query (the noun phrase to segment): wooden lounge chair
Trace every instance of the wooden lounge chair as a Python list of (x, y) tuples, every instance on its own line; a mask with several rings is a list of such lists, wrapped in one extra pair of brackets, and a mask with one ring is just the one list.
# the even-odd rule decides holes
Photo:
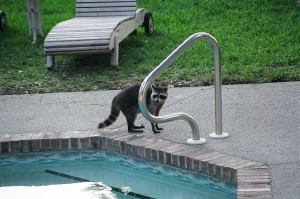
[(143, 9), (136, 9), (136, 0), (76, 0), (76, 14), (75, 18), (59, 23), (49, 32), (44, 42), (44, 51), (47, 58), (47, 68), (51, 70), (54, 65), (54, 55), (79, 54), (106, 53), (111, 53), (111, 66), (118, 66), (119, 43), (140, 26), (144, 26), (146, 34), (151, 35), (153, 32), (153, 19), (150, 13)]

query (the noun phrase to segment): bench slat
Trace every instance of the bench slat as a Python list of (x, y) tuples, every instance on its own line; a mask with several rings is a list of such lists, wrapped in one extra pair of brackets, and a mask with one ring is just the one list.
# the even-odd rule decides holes
[(67, 47), (62, 47), (45, 48), (46, 52), (52, 52), (50, 51), (57, 52), (73, 51), (90, 50), (109, 50), (108, 46), (83, 46), (83, 47), (81, 46), (77, 47), (77, 46), (75, 47), (73, 46), (69, 48)]
[(45, 47), (47, 47), (47, 42), (50, 41), (68, 41), (66, 40), (75, 41), (81, 41), (96, 40), (110, 40), (110, 38), (108, 37), (104, 38), (100, 38), (96, 36), (90, 36), (88, 37), (84, 37), (86, 38), (80, 37), (69, 37), (53, 38), (47, 38), (44, 43), (45, 43)]
[(124, 2), (120, 4), (120, 2), (101, 2), (99, 3), (78, 3), (76, 4), (76, 8), (97, 8), (95, 7), (101, 8), (99, 7), (114, 8), (135, 7), (136, 9), (136, 2)]
[(111, 51), (108, 49), (104, 49), (102, 50), (81, 50), (69, 51), (71, 50), (67, 51), (63, 51), (57, 52), (53, 51), (47, 52), (45, 49), (45, 53), (47, 53), (47, 55), (66, 55), (71, 54), (69, 55), (80, 54), (90, 54), (103, 53), (107, 53)]
[(78, 0), (75, 2), (79, 3), (83, 3), (88, 2), (92, 3), (105, 2), (136, 2), (136, 0)]
[(67, 47), (75, 47), (92, 46), (108, 46), (108, 42), (105, 40), (90, 40), (84, 41), (80, 40), (82, 41), (64, 41), (46, 42), (47, 44), (47, 48), (52, 48), (56, 47), (59, 48), (60, 46)]
[(85, 7), (81, 8), (76, 8), (76, 11), (81, 13), (84, 12), (135, 12), (136, 10), (136, 8), (134, 7), (110, 7), (112, 8), (108, 7), (98, 7), (88, 8)]
[(106, 16), (135, 16), (136, 10), (136, 0), (130, 0), (126, 1), (120, 0), (77, 0), (76, 3), (76, 16), (79, 17), (90, 17), (99, 16), (97, 17)]
[(97, 17), (104, 16), (117, 16), (132, 15), (136, 13), (134, 12), (92, 12), (88, 13), (77, 13), (76, 16), (79, 17), (92, 17), (99, 16)]
[(83, 37), (91, 35), (98, 35), (99, 38), (101, 38), (101, 36), (109, 35), (111, 34), (113, 30), (111, 28), (111, 31), (102, 32), (100, 31), (92, 31), (88, 32), (80, 31), (77, 32), (73, 31), (64, 31), (62, 30), (54, 32), (48, 35), (51, 37), (64, 36), (79, 36), (81, 35)]

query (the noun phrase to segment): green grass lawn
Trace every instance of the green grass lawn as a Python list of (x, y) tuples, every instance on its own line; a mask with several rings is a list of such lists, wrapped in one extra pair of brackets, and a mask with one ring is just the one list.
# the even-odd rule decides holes
[[(26, 1), (16, 0), (0, 0), (0, 8), (6, 12), (10, 29), (4, 32), (0, 32), (0, 94), (31, 93), (109, 89), (120, 88), (132, 83), (142, 81), (144, 77), (189, 36), (196, 32), (207, 32), (213, 35), (218, 41), (222, 54), (223, 84), (254, 83), (300, 80), (300, 9), (296, 5), (295, 0), (194, 0), (139, 0), (138, 5), (151, 11), (155, 21), (155, 34), (151, 37), (145, 37), (143, 28), (138, 30), (138, 35), (129, 37), (120, 44), (120, 66), (116, 69), (109, 67), (110, 55), (68, 56), (58, 56), (56, 60), (56, 68), (52, 71), (47, 71), (43, 51), (43, 38), (33, 45), (28, 34), (26, 7)], [(159, 79), (176, 86), (185, 86), (208, 85), (213, 84), (213, 61), (212, 52), (208, 43), (201, 41), (195, 44), (172, 64)], [(56, 23), (74, 17), (75, 0), (41, 0), (41, 6), (43, 21), (43, 29), (46, 34)]]

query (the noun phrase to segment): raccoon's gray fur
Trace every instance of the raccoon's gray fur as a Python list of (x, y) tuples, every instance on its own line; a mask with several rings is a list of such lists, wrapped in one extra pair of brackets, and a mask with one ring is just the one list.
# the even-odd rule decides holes
[[(121, 110), (126, 118), (128, 127), (128, 132), (135, 133), (139, 133), (143, 132), (142, 128), (144, 128), (144, 125), (136, 126), (134, 122), (139, 112), (138, 101), (138, 95), (140, 87), (140, 84), (138, 84), (130, 87), (126, 88), (113, 98), (111, 107), (111, 111), (109, 117), (98, 125), (98, 128), (104, 128), (111, 125), (116, 120)], [(158, 116), (160, 110), (164, 104), (168, 96), (168, 90), (167, 86), (162, 87), (157, 85), (152, 85), (147, 91), (146, 98), (146, 102), (149, 112), (154, 115)], [(158, 133), (163, 129), (158, 127), (157, 123), (151, 123), (152, 130), (154, 133)]]

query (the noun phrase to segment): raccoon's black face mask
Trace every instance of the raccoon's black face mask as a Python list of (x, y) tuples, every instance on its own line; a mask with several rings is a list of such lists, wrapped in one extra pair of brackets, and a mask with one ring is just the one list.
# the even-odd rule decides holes
[(157, 103), (164, 103), (168, 96), (168, 88), (166, 87), (159, 87), (155, 85), (153, 85), (151, 86), (152, 90), (151, 97), (151, 101)]

